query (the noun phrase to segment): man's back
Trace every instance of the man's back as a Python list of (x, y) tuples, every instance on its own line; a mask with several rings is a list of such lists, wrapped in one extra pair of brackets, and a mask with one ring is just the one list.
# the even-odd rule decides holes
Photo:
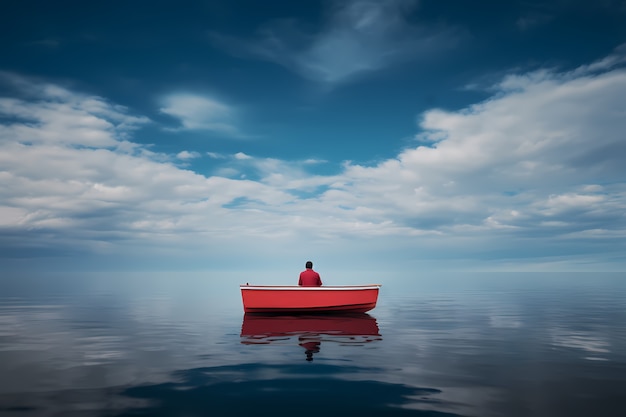
[(317, 272), (312, 269), (307, 268), (305, 271), (301, 272), (298, 285), (303, 286), (321, 286), (322, 282), (320, 276)]

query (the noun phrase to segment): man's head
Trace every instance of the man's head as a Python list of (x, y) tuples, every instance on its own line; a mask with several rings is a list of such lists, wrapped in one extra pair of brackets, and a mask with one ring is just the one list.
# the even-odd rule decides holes
[(308, 269), (312, 269), (313, 265), (314, 264), (310, 261), (307, 261), (305, 265), (306, 268)]

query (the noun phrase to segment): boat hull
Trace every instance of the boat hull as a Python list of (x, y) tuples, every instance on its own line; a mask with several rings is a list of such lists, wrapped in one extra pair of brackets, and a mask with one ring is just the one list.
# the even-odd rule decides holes
[(244, 310), (247, 313), (300, 313), (333, 312), (367, 312), (376, 307), (380, 284), (371, 285), (306, 287), (294, 286), (272, 286), (240, 285)]

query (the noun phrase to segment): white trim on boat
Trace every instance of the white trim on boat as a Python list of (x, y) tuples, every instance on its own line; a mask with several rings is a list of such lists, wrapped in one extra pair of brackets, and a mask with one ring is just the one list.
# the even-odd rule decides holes
[(241, 289), (262, 290), (293, 290), (316, 291), (334, 291), (341, 290), (339, 291), (348, 290), (346, 291), (355, 290), (366, 290), (377, 289), (381, 287), (381, 284), (360, 285), (356, 286), (327, 286), (313, 287), (291, 286), (281, 286), (259, 285), (249, 285), (243, 284), (239, 286)]

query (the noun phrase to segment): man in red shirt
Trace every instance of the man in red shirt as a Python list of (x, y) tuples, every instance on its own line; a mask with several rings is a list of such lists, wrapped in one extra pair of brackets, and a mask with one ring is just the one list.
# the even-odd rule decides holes
[(306, 269), (300, 273), (298, 285), (301, 286), (322, 286), (322, 282), (320, 276), (317, 272), (312, 269), (313, 265), (311, 261), (307, 261), (305, 265)]

